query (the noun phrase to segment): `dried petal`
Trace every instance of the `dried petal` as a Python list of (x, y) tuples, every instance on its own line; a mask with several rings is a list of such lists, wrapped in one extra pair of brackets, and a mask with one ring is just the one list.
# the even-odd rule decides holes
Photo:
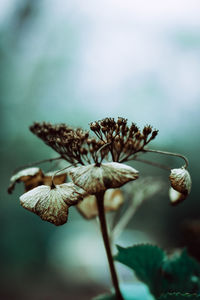
[[(11, 183), (8, 189), (9, 194), (10, 192), (11, 194), (15, 186), (16, 182), (23, 182), (25, 187), (26, 192), (38, 186), (43, 185), (47, 185), (51, 186), (52, 182), (52, 176), (58, 171), (50, 172), (44, 174), (40, 168), (35, 167), (33, 168), (28, 168), (20, 171), (11, 177)], [(67, 176), (66, 172), (64, 173), (58, 174), (54, 176), (54, 181), (55, 185), (61, 184), (65, 182)]]
[[(121, 206), (124, 201), (123, 195), (121, 191), (118, 189), (107, 189), (104, 195), (104, 205), (105, 211), (115, 211)], [(82, 200), (84, 201), (79, 202), (77, 206), (76, 206), (80, 213), (87, 219), (91, 219), (96, 217), (97, 215), (98, 217), (98, 210), (96, 200), (96, 196), (92, 195), (89, 195)]]
[[(63, 184), (66, 180), (67, 175), (66, 171), (65, 173), (60, 173), (54, 176), (54, 184), (57, 185)], [(51, 186), (52, 182), (52, 176), (58, 171), (53, 171), (55, 172), (51, 172), (45, 173), (45, 175), (43, 180), (43, 184), (46, 185), (47, 185)]]
[(81, 195), (81, 190), (72, 183), (65, 184), (59, 185), (52, 189), (50, 186), (42, 185), (35, 188), (24, 194), (20, 198), (20, 202), (22, 206), (28, 210), (33, 212), (37, 214), (44, 220), (52, 223), (58, 226), (63, 224), (67, 222), (68, 212), (68, 208), (70, 205), (74, 205), (78, 203), (78, 201), (82, 200), (85, 194)]
[(123, 193), (118, 189), (107, 189), (104, 195), (104, 203), (105, 211), (114, 211), (118, 210), (121, 205), (123, 204), (124, 200)]
[(171, 187), (170, 186), (169, 193), (170, 202), (172, 205), (176, 205), (184, 200), (186, 200), (184, 199), (188, 196), (185, 194), (181, 193), (177, 191)]
[(172, 187), (177, 191), (183, 194), (187, 195), (190, 193), (191, 187), (191, 178), (189, 172), (184, 168), (180, 168), (178, 169), (172, 169), (169, 177), (171, 184)]
[(137, 179), (139, 175), (139, 172), (133, 168), (124, 164), (114, 162), (110, 163), (102, 163), (99, 167), (92, 163), (91, 165), (72, 168), (69, 171), (69, 175), (71, 176), (74, 183), (82, 188), (89, 194), (95, 194), (99, 192), (104, 191), (110, 188), (116, 188), (121, 186), (127, 182)]
[(89, 195), (82, 200), (84, 201), (79, 202), (76, 207), (81, 214), (81, 215), (87, 219), (91, 219), (96, 217), (97, 215), (98, 217), (98, 210), (96, 202), (96, 196), (92, 195)]
[(12, 192), (14, 189), (16, 183), (19, 182), (24, 182), (26, 187), (26, 190), (33, 188), (35, 186), (35, 182), (38, 182), (42, 180), (43, 174), (40, 168), (36, 167), (32, 167), (34, 168), (27, 168), (18, 172), (11, 177), (10, 181), (10, 185), (8, 189), (8, 193), (12, 193)]

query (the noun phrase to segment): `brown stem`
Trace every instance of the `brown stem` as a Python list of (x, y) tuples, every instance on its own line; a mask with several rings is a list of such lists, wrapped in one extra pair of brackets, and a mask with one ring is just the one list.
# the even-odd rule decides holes
[(118, 280), (115, 268), (111, 251), (110, 246), (107, 228), (105, 215), (104, 208), (104, 192), (99, 192), (101, 193), (96, 194), (99, 217), (102, 235), (106, 252), (109, 265), (113, 284), (114, 285), (116, 298), (119, 300), (123, 300), (123, 298), (120, 291), (119, 286)]
[(187, 158), (183, 155), (178, 153), (174, 153), (160, 150), (147, 149), (143, 149), (143, 152), (148, 152), (157, 153), (161, 154), (174, 156), (182, 158), (185, 162), (185, 165), (182, 167), (187, 168), (189, 163)]

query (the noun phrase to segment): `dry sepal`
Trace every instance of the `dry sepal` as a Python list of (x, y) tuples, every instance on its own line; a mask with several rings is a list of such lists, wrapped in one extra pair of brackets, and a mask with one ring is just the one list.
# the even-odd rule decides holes
[[(106, 212), (118, 210), (121, 205), (123, 204), (124, 200), (124, 198), (122, 192), (118, 189), (107, 189), (104, 195), (104, 207)], [(89, 195), (82, 200), (84, 201), (79, 202), (76, 207), (81, 214), (81, 215), (87, 219), (91, 219), (96, 217), (97, 215), (98, 217), (98, 212), (96, 196), (92, 195)]]
[(110, 188), (115, 188), (120, 187), (126, 183), (133, 180), (137, 179), (139, 176), (139, 172), (133, 168), (124, 164), (119, 163), (115, 162), (109, 163), (103, 163), (99, 166), (92, 164), (87, 166), (83, 166), (71, 168), (68, 173), (71, 176), (74, 183), (82, 188), (89, 194), (96, 194), (102, 191), (104, 191)]
[(68, 214), (68, 210), (69, 206), (77, 204), (80, 200), (82, 200), (85, 195), (85, 191), (76, 186), (72, 183), (66, 183), (64, 184), (58, 185), (54, 188), (49, 187), (51, 186), (42, 185), (35, 188), (24, 194), (20, 198), (20, 202), (23, 207), (30, 211), (35, 213), (40, 216), (44, 220), (50, 222), (57, 226), (61, 225), (67, 222)]
[[(33, 168), (27, 168), (20, 171), (13, 175), (10, 180), (10, 184), (8, 189), (8, 193), (12, 193), (14, 189), (16, 183), (23, 182), (24, 184), (25, 190), (26, 192), (40, 185), (47, 185), (51, 186), (52, 182), (52, 177), (56, 172), (57, 171), (46, 173), (44, 174), (40, 168), (36, 167), (31, 167)], [(66, 180), (67, 175), (66, 172), (65, 173), (57, 174), (54, 177), (54, 184), (58, 185), (64, 183)]]

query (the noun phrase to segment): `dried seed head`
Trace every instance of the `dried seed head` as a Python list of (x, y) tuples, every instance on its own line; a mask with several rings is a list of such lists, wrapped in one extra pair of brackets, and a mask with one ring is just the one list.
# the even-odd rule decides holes
[(188, 196), (184, 194), (179, 192), (171, 187), (170, 186), (169, 192), (169, 196), (171, 205), (175, 205), (174, 206), (178, 204), (184, 200), (186, 200), (184, 199)]
[(124, 164), (113, 162), (111, 163), (102, 163), (99, 167), (93, 164), (86, 166), (77, 167), (69, 169), (69, 175), (71, 176), (74, 183), (82, 188), (89, 194), (95, 194), (106, 190), (110, 188), (115, 188), (119, 187), (123, 185), (127, 182), (137, 179), (139, 175), (139, 172), (133, 168)]
[(68, 212), (68, 207), (77, 204), (85, 196), (85, 192), (81, 193), (81, 189), (77, 187), (72, 183), (59, 185), (52, 189), (48, 186), (43, 185), (39, 186), (24, 194), (20, 198), (20, 202), (23, 207), (30, 211), (35, 213), (40, 216), (44, 220), (50, 222), (57, 226), (63, 224), (67, 222)]
[[(106, 212), (111, 211), (117, 211), (124, 201), (124, 198), (122, 192), (118, 189), (109, 189), (105, 192), (104, 197), (104, 207)], [(87, 219), (91, 219), (96, 217), (97, 215), (98, 217), (98, 212), (96, 196), (92, 195), (89, 195), (82, 200), (84, 201), (79, 202), (76, 207), (81, 214), (81, 215)]]
[(191, 178), (189, 172), (184, 168), (179, 168), (177, 169), (172, 169), (169, 177), (171, 184), (172, 187), (177, 191), (185, 195), (187, 195), (190, 193), (191, 187)]

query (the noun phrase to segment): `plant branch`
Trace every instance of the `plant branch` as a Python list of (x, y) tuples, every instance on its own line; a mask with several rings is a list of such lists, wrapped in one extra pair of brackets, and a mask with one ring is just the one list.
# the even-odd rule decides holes
[(105, 215), (104, 206), (104, 192), (96, 193), (98, 211), (99, 213), (99, 218), (101, 229), (101, 231), (103, 239), (106, 252), (111, 274), (112, 280), (115, 290), (116, 296), (118, 300), (123, 300), (123, 298), (120, 291), (119, 286), (118, 280), (115, 268), (111, 251), (110, 246), (107, 228)]
[(159, 168), (167, 170), (171, 170), (171, 168), (165, 165), (157, 163), (142, 159), (135, 157), (134, 160), (137, 161), (151, 165)]
[(26, 168), (38, 165), (43, 163), (55, 161), (56, 160), (63, 159), (62, 156), (58, 156), (60, 157), (53, 158), (42, 160), (32, 163), (27, 164), (17, 168), (12, 172), (15, 173), (25, 168)]
[(182, 167), (187, 168), (189, 163), (187, 158), (183, 155), (178, 153), (169, 152), (160, 150), (146, 149), (144, 149), (143, 152), (149, 152), (162, 154), (167, 155), (174, 156), (182, 158), (185, 162), (185, 165)]

